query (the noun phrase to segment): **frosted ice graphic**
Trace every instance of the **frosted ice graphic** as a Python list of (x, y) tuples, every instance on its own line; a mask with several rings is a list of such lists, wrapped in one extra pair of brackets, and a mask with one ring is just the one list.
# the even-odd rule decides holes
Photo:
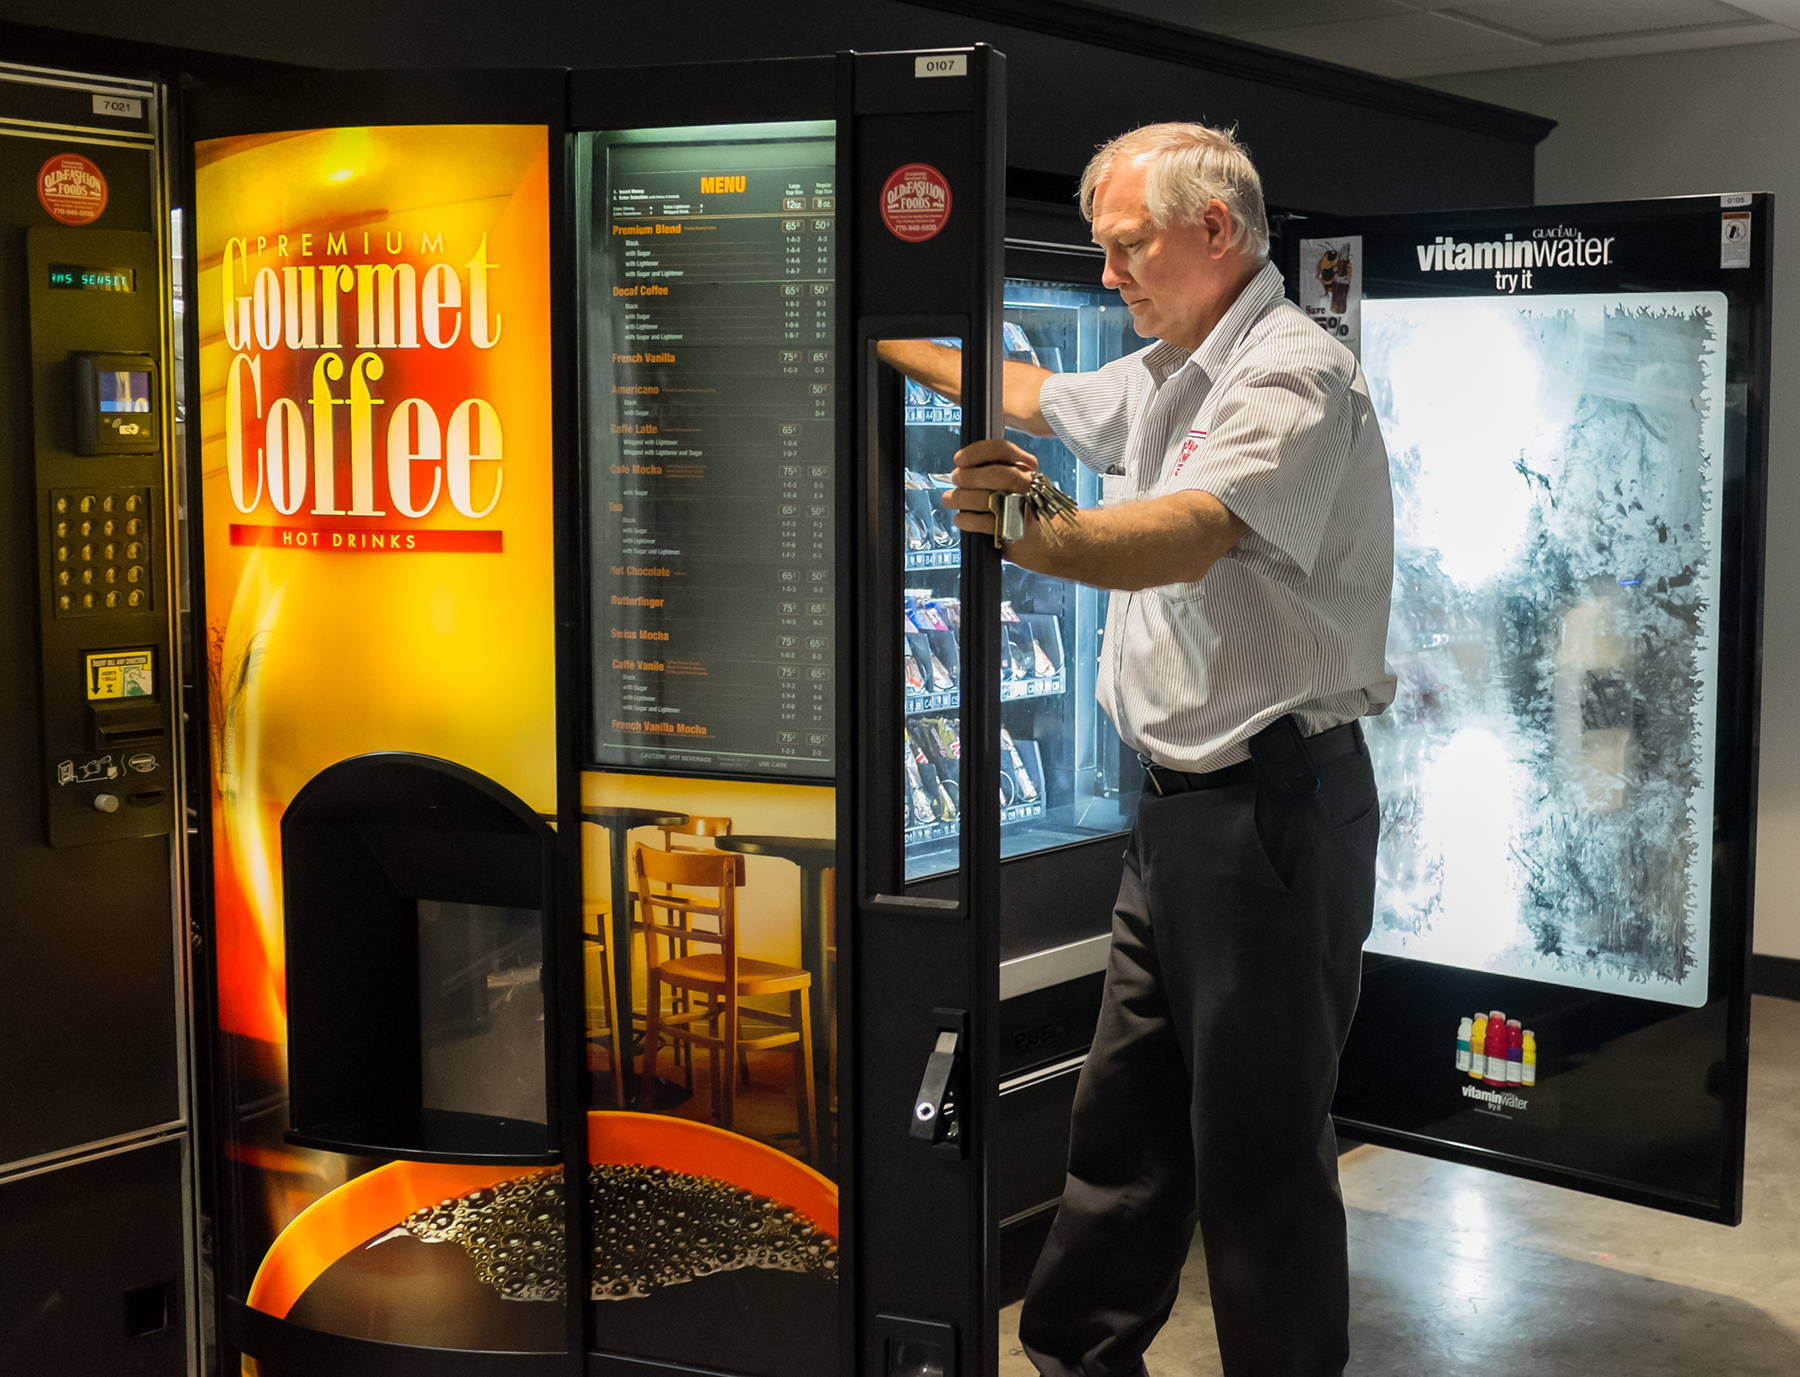
[(1715, 292), (1364, 301), (1363, 362), (1390, 455), (1396, 506), (1396, 574), (1388, 651), (1400, 684), (1394, 708), (1369, 724), (1383, 810), (1376, 916), (1368, 950), (1698, 1007), (1707, 991), (1726, 297)]

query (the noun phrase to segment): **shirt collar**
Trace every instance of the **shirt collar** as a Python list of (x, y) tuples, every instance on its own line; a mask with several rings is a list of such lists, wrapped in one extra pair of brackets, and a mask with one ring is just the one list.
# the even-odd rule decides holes
[(1216, 378), (1247, 330), (1272, 305), (1284, 295), (1284, 278), (1273, 262), (1268, 262), (1242, 289), (1236, 300), (1198, 348), (1191, 353), (1168, 341), (1162, 341), (1142, 353), (1143, 364), (1159, 386), (1185, 366), (1193, 366), (1209, 379)]

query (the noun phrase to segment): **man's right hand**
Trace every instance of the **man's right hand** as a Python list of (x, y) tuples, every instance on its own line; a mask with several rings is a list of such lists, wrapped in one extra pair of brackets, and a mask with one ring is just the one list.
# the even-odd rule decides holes
[[(885, 363), (954, 402), (961, 402), (962, 352), (924, 339), (880, 340), (877, 345), (878, 357)], [(1054, 432), (1040, 410), (1040, 392), (1045, 379), (1054, 375), (1048, 370), (1010, 360), (1002, 364), (1002, 389), (1006, 424), (1036, 436), (1049, 436)]]

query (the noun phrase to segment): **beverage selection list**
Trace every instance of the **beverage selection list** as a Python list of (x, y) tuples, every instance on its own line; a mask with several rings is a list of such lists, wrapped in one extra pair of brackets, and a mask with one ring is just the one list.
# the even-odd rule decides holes
[(834, 595), (835, 148), (831, 138), (667, 144), (622, 142), (604, 149), (604, 177), (596, 177), (595, 277), (606, 294), (589, 318), (593, 391), (592, 548), (596, 763), (734, 774), (823, 777), (834, 775)]

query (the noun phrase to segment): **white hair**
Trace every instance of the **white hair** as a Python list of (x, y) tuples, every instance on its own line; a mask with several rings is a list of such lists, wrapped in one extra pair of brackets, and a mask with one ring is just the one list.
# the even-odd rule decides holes
[(1231, 214), (1234, 226), (1232, 247), (1257, 260), (1268, 259), (1269, 235), (1260, 179), (1248, 153), (1232, 132), (1194, 123), (1170, 122), (1143, 126), (1117, 138), (1100, 149), (1086, 167), (1080, 183), (1080, 209), (1085, 219), (1092, 222), (1094, 193), (1120, 155), (1142, 162), (1146, 166), (1145, 201), (1153, 223), (1158, 227), (1197, 223), (1212, 200), (1222, 201)]

